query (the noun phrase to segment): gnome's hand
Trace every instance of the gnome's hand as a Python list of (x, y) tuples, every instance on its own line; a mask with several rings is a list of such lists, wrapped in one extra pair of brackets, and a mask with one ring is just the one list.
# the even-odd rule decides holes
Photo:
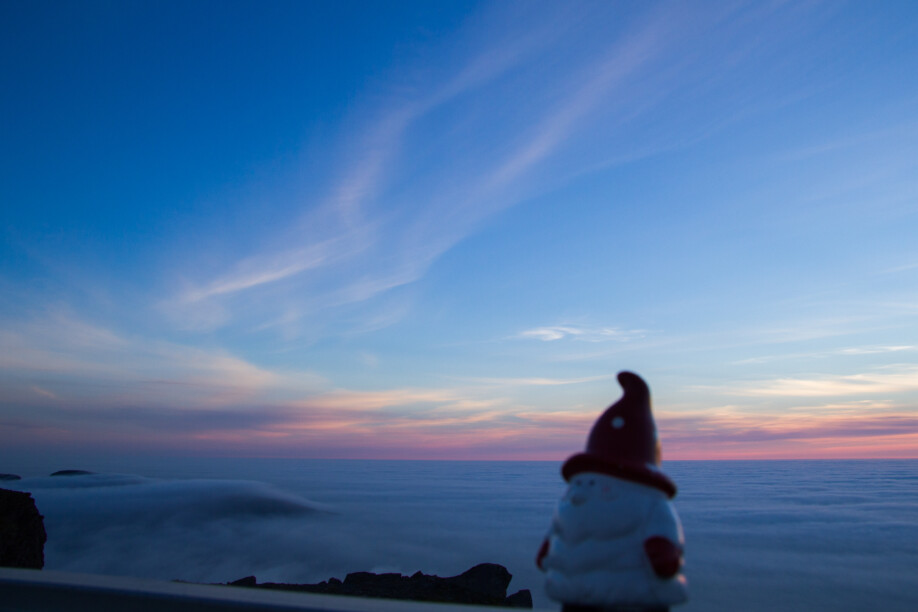
[(662, 578), (671, 578), (677, 574), (682, 564), (682, 550), (681, 546), (662, 536), (654, 536), (645, 540), (644, 545), (645, 552), (652, 566), (655, 573)]
[(539, 569), (544, 569), (542, 565), (543, 560), (547, 554), (549, 549), (549, 540), (545, 539), (542, 544), (538, 552), (536, 559), (536, 564)]

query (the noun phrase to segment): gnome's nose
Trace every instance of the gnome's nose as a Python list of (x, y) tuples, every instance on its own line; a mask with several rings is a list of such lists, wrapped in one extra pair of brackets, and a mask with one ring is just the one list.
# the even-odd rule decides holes
[(577, 492), (572, 495), (570, 499), (572, 505), (577, 506), (584, 504), (588, 500), (585, 494), (581, 492)]

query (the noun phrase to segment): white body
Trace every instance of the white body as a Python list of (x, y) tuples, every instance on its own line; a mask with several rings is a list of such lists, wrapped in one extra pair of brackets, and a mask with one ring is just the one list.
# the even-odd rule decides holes
[(667, 606), (687, 600), (686, 580), (681, 574), (665, 579), (656, 575), (644, 551), (644, 541), (651, 537), (660, 535), (681, 546), (684, 542), (681, 525), (674, 509), (663, 492), (651, 487), (597, 473), (581, 473), (571, 478), (567, 492), (558, 505), (548, 536), (549, 549), (541, 564), (546, 573), (546, 591), (551, 598), (563, 603), (601, 606), (635, 604), (649, 606)]

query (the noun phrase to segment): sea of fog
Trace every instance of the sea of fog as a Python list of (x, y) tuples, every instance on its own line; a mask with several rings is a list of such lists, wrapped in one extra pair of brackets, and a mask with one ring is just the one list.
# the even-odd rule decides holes
[[(557, 463), (523, 462), (336, 461), (256, 459), (136, 460), (132, 462), (18, 466), (22, 481), (0, 482), (1, 487), (30, 491), (45, 518), (48, 540), (45, 550), (47, 569), (205, 582), (223, 582), (254, 574), (260, 581), (315, 582), (357, 571), (455, 575), (480, 562), (501, 563), (514, 575), (510, 590), (532, 589), (536, 608), (559, 608), (543, 594), (541, 575), (532, 562), (564, 486)], [(675, 502), (686, 532), (686, 565), (691, 601), (678, 609), (685, 612), (859, 611), (874, 608), (889, 612), (918, 610), (918, 460), (868, 461), (666, 462), (664, 468), (680, 486)], [(77, 467), (98, 472), (90, 476), (48, 477), (48, 470)], [(0, 471), (17, 471), (15, 465), (2, 465)]]

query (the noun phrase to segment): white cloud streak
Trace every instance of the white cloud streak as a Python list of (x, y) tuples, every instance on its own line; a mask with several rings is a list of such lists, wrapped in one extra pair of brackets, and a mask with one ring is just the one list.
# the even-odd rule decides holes
[(139, 337), (122, 336), (110, 330), (76, 318), (68, 313), (59, 312), (19, 323), (14, 328), (0, 330), (0, 369), (8, 375), (8, 386), (4, 395), (9, 397), (14, 386), (21, 385), (35, 396), (70, 404), (88, 391), (96, 404), (105, 404), (122, 397), (130, 403), (154, 403), (159, 400), (170, 402), (181, 400), (184, 408), (204, 407), (215, 404), (223, 405), (259, 395), (281, 391), (313, 389), (325, 384), (317, 375), (305, 372), (289, 375), (264, 369), (222, 349), (207, 349)]
[(759, 382), (751, 382), (721, 389), (726, 394), (754, 397), (796, 398), (811, 397), (826, 397), (868, 395), (879, 395), (918, 391), (918, 364), (898, 364), (879, 368), (870, 372), (846, 375), (823, 375), (810, 377), (780, 378)]
[(785, 361), (791, 359), (808, 359), (823, 358), (835, 356), (854, 356), (875, 355), (918, 351), (918, 346), (912, 345), (864, 345), (821, 351), (772, 355), (747, 358), (734, 362), (739, 365), (759, 364), (777, 361)]
[(591, 342), (603, 342), (607, 341), (626, 342), (645, 337), (648, 331), (639, 329), (624, 329), (616, 327), (588, 327), (564, 325), (533, 328), (519, 333), (515, 338), (522, 339), (532, 339), (547, 342), (569, 339)]
[(613, 379), (615, 375), (602, 375), (598, 376), (571, 378), (549, 378), (543, 377), (521, 378), (477, 378), (469, 379), (470, 382), (481, 384), (503, 387), (533, 387), (574, 385)]
[(212, 281), (203, 287), (192, 289), (180, 299), (185, 302), (197, 302), (209, 298), (251, 289), (269, 283), (276, 282), (305, 271), (316, 268), (327, 262), (331, 245), (326, 243), (305, 249), (297, 249), (267, 257), (254, 257), (240, 262), (235, 271)]
[(650, 23), (636, 29), (634, 33), (613, 45), (607, 56), (596, 64), (588, 67), (580, 77), (583, 81), (579, 86), (575, 85), (573, 94), (567, 97), (561, 105), (546, 115), (525, 144), (505, 161), (495, 172), (488, 183), (488, 187), (500, 186), (518, 178), (548, 156), (577, 129), (579, 123), (617, 88), (622, 86), (628, 77), (639, 71), (664, 49), (664, 37), (667, 26), (664, 20), (658, 18)]

